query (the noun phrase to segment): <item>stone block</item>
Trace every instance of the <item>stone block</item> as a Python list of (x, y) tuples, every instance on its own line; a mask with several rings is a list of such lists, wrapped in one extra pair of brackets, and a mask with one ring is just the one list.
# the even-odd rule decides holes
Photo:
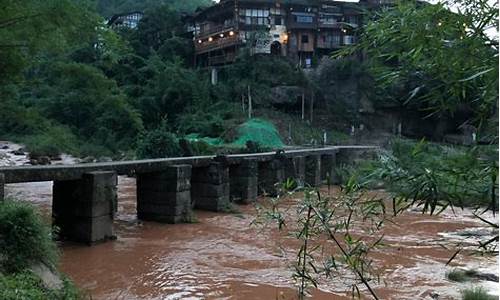
[(58, 212), (63, 212), (72, 216), (87, 217), (98, 217), (113, 214), (117, 199), (117, 192), (116, 188), (117, 182), (117, 175), (113, 172), (92, 172), (84, 175), (81, 180), (63, 181), (58, 181), (54, 182), (53, 189), (54, 200), (53, 207), (53, 211)]
[(206, 183), (196, 183), (195, 187), (191, 192), (192, 197), (198, 196), (213, 197), (217, 197), (223, 195), (228, 195), (230, 187), (229, 183), (217, 184), (218, 185)]
[(4, 200), (5, 196), (5, 177), (3, 173), (0, 173), (0, 202)]
[(113, 232), (112, 228), (114, 212), (116, 207), (117, 195), (116, 187), (117, 183), (117, 177), (115, 172), (99, 172), (85, 173), (82, 178), (78, 180), (62, 181), (55, 181), (53, 187), (53, 214), (54, 224), (60, 228), (60, 236), (67, 239), (79, 242), (89, 243), (93, 243), (105, 240), (113, 237)]
[(290, 178), (294, 180), (297, 184), (297, 186), (301, 187), (304, 185), (305, 177), (305, 157), (301, 156), (294, 156), (296, 157), (291, 157), (287, 158), (284, 160), (285, 170), (285, 179), (289, 179)]
[(243, 159), (240, 164), (230, 166), (230, 170), (229, 171), (231, 179), (233, 177), (256, 177), (258, 174), (258, 164), (256, 160), (247, 159)]
[(80, 242), (84, 243), (91, 244), (103, 241), (114, 238), (113, 231), (113, 218), (110, 214), (105, 216), (95, 217), (76, 217), (72, 219), (73, 224), (65, 230), (62, 230), (63, 236), (64, 237), (76, 242)]
[(139, 203), (146, 203), (168, 205), (174, 206), (179, 205), (184, 205), (184, 203), (191, 203), (191, 191), (173, 192), (163, 192), (155, 191), (141, 190), (137, 192), (138, 201), (140, 199)]
[(138, 218), (142, 220), (171, 223), (184, 222), (190, 221), (192, 214), (191, 182), (189, 177), (191, 174), (191, 165), (175, 165), (165, 169), (164, 171), (150, 173), (138, 174), (137, 185), (137, 210)]
[(193, 168), (191, 182), (203, 183), (220, 184), (224, 183), (229, 182), (229, 168), (223, 163), (217, 162), (213, 162), (207, 167)]
[(212, 211), (218, 212), (219, 211), (223, 211), (227, 210), (230, 206), (230, 199), (229, 194), (225, 195), (222, 195), (218, 197), (209, 197), (199, 196), (193, 197), (194, 206), (196, 209)]
[(148, 180), (160, 180), (164, 182), (167, 182), (172, 179), (187, 178), (191, 178), (192, 174), (192, 169), (191, 165), (183, 164), (179, 165), (175, 165), (164, 169), (164, 170), (156, 172), (152, 172), (140, 173), (140, 176)]
[(258, 172), (258, 188), (259, 194), (267, 194), (271, 196), (277, 195), (278, 191), (277, 185), (281, 184), (285, 180), (285, 176), (284, 165), (281, 159), (274, 159), (273, 160), (259, 163)]
[(331, 184), (338, 184), (338, 180), (336, 164), (336, 155), (334, 154), (325, 154), (321, 155), (321, 178), (323, 182)]
[(321, 185), (321, 159), (320, 155), (312, 155), (306, 157), (305, 180), (306, 184), (312, 187), (317, 187)]
[(137, 174), (137, 186), (140, 186), (143, 190), (162, 192), (176, 192), (187, 191), (191, 189), (191, 182), (190, 178), (176, 178), (178, 179), (170, 178), (166, 179), (161, 176), (157, 177), (154, 177), (149, 174), (146, 175), (142, 174)]
[(231, 166), (229, 171), (230, 175), (230, 196), (231, 200), (240, 203), (247, 204), (255, 201), (257, 197), (258, 191), (258, 164), (256, 160), (248, 159), (244, 159), (240, 164)]

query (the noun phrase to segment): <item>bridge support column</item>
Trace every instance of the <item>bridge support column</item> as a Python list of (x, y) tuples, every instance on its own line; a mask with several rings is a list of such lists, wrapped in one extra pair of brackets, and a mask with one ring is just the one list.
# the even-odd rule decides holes
[(296, 157), (292, 157), (286, 158), (285, 163), (285, 179), (292, 178), (296, 182), (298, 187), (303, 187), (305, 182), (305, 157), (303, 156), (294, 156)]
[(266, 194), (270, 196), (276, 196), (279, 190), (276, 185), (282, 183), (285, 179), (284, 160), (276, 158), (272, 160), (259, 163), (258, 168), (258, 186), (259, 194)]
[(215, 211), (225, 211), (229, 209), (230, 205), (229, 167), (225, 163), (219, 162), (211, 162), (209, 166), (207, 167), (194, 168), (191, 182), (192, 186), (191, 191), (191, 195), (196, 209)]
[(69, 240), (91, 244), (109, 239), (114, 238), (112, 227), (117, 198), (117, 176), (115, 172), (104, 171), (106, 172), (93, 172), (84, 174), (81, 180), (55, 181), (53, 187), (53, 216), (54, 224), (60, 228), (60, 236)]
[(258, 191), (258, 165), (257, 160), (245, 159), (239, 164), (230, 166), (229, 172), (230, 182), (230, 193), (231, 199), (234, 199), (234, 201), (239, 203), (248, 204), (255, 201), (257, 197)]
[(4, 200), (5, 194), (4, 190), (5, 182), (5, 177), (3, 173), (0, 173), (0, 202)]
[(137, 174), (137, 210), (138, 218), (142, 220), (169, 223), (191, 222), (192, 217), (191, 186), (191, 165), (174, 165), (160, 172), (142, 173)]
[(312, 155), (306, 157), (305, 178), (306, 184), (310, 185), (312, 187), (319, 187), (321, 184), (321, 156), (319, 155)]
[(340, 183), (338, 181), (338, 179), (336, 165), (336, 155), (334, 154), (324, 154), (322, 155), (321, 156), (321, 177), (322, 181), (332, 185)]

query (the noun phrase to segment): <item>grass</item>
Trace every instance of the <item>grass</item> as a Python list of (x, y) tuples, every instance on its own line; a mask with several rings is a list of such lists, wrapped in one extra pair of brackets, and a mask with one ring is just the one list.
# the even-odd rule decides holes
[(492, 296), (487, 293), (484, 289), (480, 287), (476, 287), (476, 288), (467, 289), (462, 291), (462, 300), (498, 300), (498, 297)]
[(41, 217), (30, 204), (9, 200), (5, 200), (0, 206), (0, 237), (0, 253), (2, 257), (0, 261), (0, 272), (5, 273), (15, 273), (27, 268), (34, 263), (43, 263), (50, 267), (55, 267), (58, 255), (56, 244), (52, 240), (52, 233), (51, 228), (48, 224), (44, 223)]
[(79, 290), (67, 279), (63, 279), (63, 288), (60, 290), (53, 290), (45, 288), (41, 280), (34, 274), (28, 271), (24, 271), (22, 272), (13, 274), (4, 276), (5, 275), (0, 275), (0, 299), (5, 300), (17, 300), (21, 299), (38, 300), (65, 300), (82, 299), (82, 296)]
[(468, 281), (478, 273), (474, 270), (468, 270), (454, 269), (446, 273), (446, 276), (449, 280), (457, 282), (464, 282)]
[(10, 300), (24, 299), (37, 300), (79, 299), (83, 297), (69, 279), (63, 277), (63, 287), (59, 290), (53, 290), (45, 287), (41, 279), (29, 270), (32, 265), (44, 264), (57, 274), (56, 269), (58, 258), (58, 250), (53, 238), (51, 226), (43, 221), (41, 217), (30, 204), (7, 199), (0, 203), (0, 299)]

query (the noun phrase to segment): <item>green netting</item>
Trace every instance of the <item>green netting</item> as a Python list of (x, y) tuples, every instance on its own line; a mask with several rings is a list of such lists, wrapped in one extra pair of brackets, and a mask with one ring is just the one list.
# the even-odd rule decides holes
[(225, 142), (220, 138), (202, 137), (201, 138), (199, 134), (191, 133), (193, 134), (186, 135), (185, 138), (190, 141), (202, 141), (208, 144), (214, 146), (221, 145)]
[(275, 148), (284, 146), (284, 145), (276, 128), (273, 124), (267, 121), (260, 119), (251, 119), (240, 125), (237, 129), (237, 138), (232, 144), (239, 146), (245, 146), (247, 141), (251, 141), (259, 143), (262, 147), (270, 147)]

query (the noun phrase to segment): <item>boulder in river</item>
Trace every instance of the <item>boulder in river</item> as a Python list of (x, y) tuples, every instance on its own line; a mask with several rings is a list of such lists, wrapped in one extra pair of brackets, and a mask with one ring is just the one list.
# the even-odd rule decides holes
[(11, 151), (11, 153), (17, 156), (24, 156), (25, 154), (24, 150), (23, 152), (22, 149), (18, 149), (18, 150)]
[(44, 264), (36, 264), (38, 265), (34, 265), (29, 269), (42, 280), (44, 286), (49, 289), (55, 290), (59, 290), (63, 288), (64, 286), (63, 282), (59, 275), (50, 268)]
[(40, 156), (37, 160), (40, 165), (50, 165), (51, 163), (51, 159), (47, 156)]

